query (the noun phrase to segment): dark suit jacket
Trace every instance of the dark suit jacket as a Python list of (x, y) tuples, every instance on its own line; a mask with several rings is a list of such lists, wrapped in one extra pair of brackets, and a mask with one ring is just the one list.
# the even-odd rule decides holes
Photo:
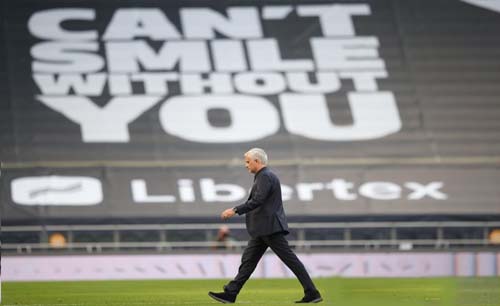
[(266, 167), (255, 174), (254, 181), (250, 194), (246, 202), (236, 207), (236, 210), (239, 215), (246, 214), (246, 224), (247, 230), (251, 237), (256, 237), (269, 235), (280, 232), (288, 235), (288, 226), (285, 213), (283, 208), (280, 182), (277, 176)]

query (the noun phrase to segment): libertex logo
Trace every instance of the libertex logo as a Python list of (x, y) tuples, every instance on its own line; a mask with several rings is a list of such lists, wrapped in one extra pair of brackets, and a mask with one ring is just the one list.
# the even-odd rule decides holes
[(21, 205), (36, 206), (81, 206), (96, 205), (102, 202), (103, 198), (102, 185), (99, 179), (90, 177), (74, 176), (38, 176), (34, 177), (23, 177), (14, 179), (11, 183), (12, 200), (16, 203)]
[[(377, 36), (357, 36), (353, 20), (372, 15), (369, 4), (302, 4), (296, 5), (238, 6), (221, 9), (189, 7), (166, 11), (160, 7), (136, 8), (117, 8), (108, 20), (98, 14), (98, 10), (90, 8), (55, 8), (37, 11), (31, 15), (27, 25), (31, 35), (40, 41), (31, 47), (32, 78), (38, 89), (35, 99), (80, 126), (82, 141), (90, 143), (130, 143), (129, 125), (158, 104), (158, 120), (164, 132), (189, 142), (206, 143), (228, 143), (251, 142), (272, 136), (281, 129), (291, 134), (318, 141), (359, 141), (376, 139), (398, 132), (401, 128), (401, 121), (393, 92), (379, 89), (377, 81), (388, 77), (385, 62), (378, 54), (379, 42)], [(299, 55), (283, 57), (283, 40), (290, 41), (296, 33), (271, 34), (269, 23), (283, 26), (313, 20), (320, 34), (308, 35), (295, 44)], [(328, 103), (327, 96), (345, 90), (345, 80), (352, 84), (344, 95), (350, 109), (352, 124), (336, 125), (329, 116), (336, 111)], [(221, 126), (209, 121), (209, 113), (214, 110), (223, 111), (229, 119)], [(108, 102), (96, 104), (97, 99)]]

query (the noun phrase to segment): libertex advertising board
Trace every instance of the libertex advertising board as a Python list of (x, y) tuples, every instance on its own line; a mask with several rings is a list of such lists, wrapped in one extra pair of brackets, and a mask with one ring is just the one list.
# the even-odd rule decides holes
[(224, 208), (244, 201), (252, 179), (243, 167), (242, 156), (251, 147), (263, 147), (269, 154), (271, 165), (283, 181), (283, 195), (289, 215), (314, 216), (321, 215), (500, 214), (499, 129), (500, 59), (494, 55), (500, 53), (500, 15), (495, 4), (478, 1), (282, 1), (278, 2), (226, 1), (211, 3), (200, 1), (91, 1), (22, 1), (2, 3), (2, 62), (4, 81), (1, 85), (2, 219), (7, 221), (38, 218), (107, 217), (215, 216)]

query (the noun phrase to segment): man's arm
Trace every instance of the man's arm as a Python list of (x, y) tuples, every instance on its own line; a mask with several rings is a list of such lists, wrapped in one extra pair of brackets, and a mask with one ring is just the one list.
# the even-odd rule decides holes
[(224, 220), (228, 219), (232, 217), (237, 213), (236, 208), (229, 208), (225, 210), (221, 213), (221, 218)]
[(252, 194), (252, 197), (245, 203), (240, 205), (233, 208), (229, 208), (222, 212), (221, 217), (224, 220), (234, 216), (236, 214), (241, 215), (253, 210), (262, 205), (265, 201), (268, 196), (270, 191), (271, 191), (272, 185), (269, 177), (263, 175), (258, 178), (256, 182), (255, 189)]

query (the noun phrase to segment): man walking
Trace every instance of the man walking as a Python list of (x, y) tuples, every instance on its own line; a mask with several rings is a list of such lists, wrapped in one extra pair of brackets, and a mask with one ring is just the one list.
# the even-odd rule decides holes
[(246, 167), (250, 173), (255, 174), (254, 181), (249, 197), (245, 203), (222, 212), (221, 218), (225, 220), (232, 217), (236, 214), (241, 215), (246, 214), (246, 224), (247, 230), (251, 237), (243, 253), (238, 273), (234, 279), (224, 286), (224, 292), (217, 293), (209, 291), (209, 296), (222, 303), (234, 303), (238, 294), (255, 269), (259, 261), (269, 246), (297, 277), (304, 289), (305, 296), (295, 303), (317, 303), (322, 301), (321, 295), (313, 283), (304, 266), (291, 249), (285, 237), (289, 232), (282, 201), (280, 181), (276, 175), (267, 168), (267, 156), (263, 149), (253, 148), (244, 154)]

